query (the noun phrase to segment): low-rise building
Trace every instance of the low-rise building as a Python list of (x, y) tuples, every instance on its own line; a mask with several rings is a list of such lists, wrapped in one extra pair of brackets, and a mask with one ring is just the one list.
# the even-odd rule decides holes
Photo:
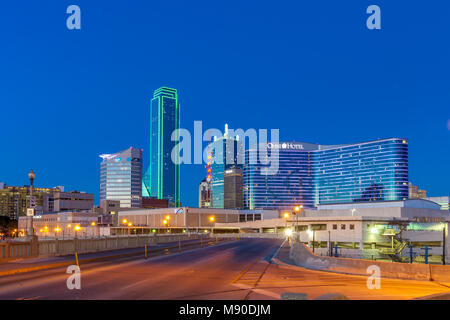
[(177, 208), (151, 209), (123, 210), (119, 211), (117, 222), (114, 228), (113, 234), (119, 234), (130, 231), (130, 227), (135, 232), (139, 233), (162, 232), (187, 232), (212, 231), (217, 223), (225, 224), (268, 219), (278, 218), (280, 214), (278, 210), (247, 210), (227, 209), (205, 208), (179, 207)]
[[(70, 238), (77, 237), (79, 238), (94, 237), (99, 235), (99, 230), (97, 225), (98, 221), (98, 214), (93, 212), (61, 212), (59, 213), (47, 213), (39, 215), (35, 215), (33, 218), (33, 224), (34, 234), (40, 238), (54, 238), (58, 237), (63, 238)], [(28, 224), (30, 220), (28, 217), (19, 217), (18, 226), (19, 235), (25, 235), (28, 228)]]
[(48, 194), (44, 195), (43, 200), (43, 212), (65, 212), (88, 211), (92, 209), (94, 205), (94, 195), (85, 192), (73, 191), (67, 192), (63, 192), (58, 189)]
[(436, 203), (441, 207), (441, 210), (450, 210), (450, 196), (443, 196), (439, 197), (429, 197), (425, 199)]
[(214, 233), (223, 230), (238, 232), (282, 233), (289, 229), (297, 236), (296, 231), (301, 242), (315, 248), (316, 252), (325, 255), (330, 253), (331, 248), (337, 245), (343, 254), (352, 257), (398, 259), (399, 256), (408, 256), (410, 244), (415, 255), (425, 254), (424, 247), (428, 246), (429, 253), (438, 255), (442, 254), (443, 228), (447, 228), (450, 220), (450, 214), (440, 209), (439, 205), (431, 201), (425, 200), (406, 200), (404, 201), (394, 201), (320, 205), (317, 210), (304, 209), (299, 216), (290, 214), (285, 218), (280, 218), (258, 221), (227, 223), (217, 223), (214, 227)]

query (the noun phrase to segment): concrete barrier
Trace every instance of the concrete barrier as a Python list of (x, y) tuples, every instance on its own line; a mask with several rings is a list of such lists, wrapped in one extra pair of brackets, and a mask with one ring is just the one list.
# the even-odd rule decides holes
[(7, 242), (0, 242), (0, 263), (5, 262), (16, 259), (23, 258), (28, 258), (38, 256), (33, 248), (33, 241), (9, 241)]
[(450, 266), (446, 265), (430, 265), (430, 270), (431, 274), (430, 276), (433, 281), (442, 282), (450, 282)]
[(181, 241), (199, 239), (200, 235), (179, 234), (181, 235), (146, 235), (124, 236), (86, 239), (54, 240), (43, 240), (39, 241), (39, 256), (61, 256), (74, 254), (76, 252), (79, 254), (100, 252), (105, 251), (143, 247), (148, 245)]
[[(379, 261), (321, 256), (315, 254), (306, 246), (300, 243), (296, 243), (291, 244), (290, 257), (297, 265), (309, 269), (368, 276), (372, 274), (367, 272), (368, 266), (379, 266), (382, 278), (392, 278), (414, 280), (431, 280), (431, 265), (399, 263)], [(450, 275), (450, 268), (447, 266), (435, 266), (445, 268), (447, 271), (436, 268), (436, 276), (437, 278), (446, 273)]]

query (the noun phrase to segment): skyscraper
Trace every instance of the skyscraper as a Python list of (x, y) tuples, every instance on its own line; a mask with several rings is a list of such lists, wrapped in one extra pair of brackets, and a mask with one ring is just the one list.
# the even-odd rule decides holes
[(101, 163), (100, 194), (100, 200), (120, 200), (120, 207), (134, 207), (138, 208), (142, 206), (142, 187), (141, 183), (142, 179), (142, 149), (138, 149), (131, 147), (130, 148), (120, 152), (112, 154), (104, 154), (99, 156), (104, 160)]
[(243, 205), (242, 180), (242, 167), (238, 166), (233, 166), (225, 170), (224, 177), (224, 208), (229, 209), (242, 209)]
[(151, 116), (150, 127), (150, 165), (142, 181), (142, 196), (147, 197), (153, 197), (159, 199), (167, 199), (175, 205), (180, 205), (180, 165), (172, 162), (172, 151), (178, 142), (178, 137), (175, 137), (175, 141), (172, 141), (172, 133), (176, 130), (180, 128), (180, 106), (178, 100), (177, 90), (165, 87), (162, 87), (154, 91), (150, 112)]
[[(225, 192), (237, 189), (226, 187), (225, 184), (225, 172), (232, 168), (237, 169), (242, 167), (242, 164), (237, 163), (240, 158), (240, 153), (242, 148), (242, 144), (239, 140), (239, 137), (232, 137), (228, 135), (228, 126), (225, 124), (225, 134), (221, 137), (215, 137), (213, 142), (209, 146), (211, 151), (212, 159), (211, 170), (212, 168), (211, 191), (212, 208), (228, 208), (225, 203), (225, 197), (226, 199)], [(229, 183), (234, 183), (233, 179), (227, 179)]]

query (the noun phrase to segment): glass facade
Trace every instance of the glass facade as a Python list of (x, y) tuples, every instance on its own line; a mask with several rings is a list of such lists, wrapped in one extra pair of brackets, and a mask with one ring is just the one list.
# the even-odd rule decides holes
[(151, 101), (150, 142), (150, 165), (142, 181), (142, 195), (146, 197), (154, 197), (160, 199), (167, 199), (176, 205), (180, 205), (180, 165), (176, 164), (172, 161), (172, 151), (178, 142), (178, 136), (173, 142), (171, 138), (173, 132), (180, 128), (180, 106), (178, 102), (178, 95), (176, 89), (162, 87), (155, 91)]
[(104, 160), (101, 162), (100, 193), (100, 200), (120, 200), (120, 207), (127, 207), (140, 208), (142, 205), (142, 184), (142, 149), (130, 148), (121, 152), (113, 154), (107, 154), (99, 156)]
[(233, 137), (227, 137), (227, 128), (224, 135), (224, 136), (217, 139), (209, 145), (211, 151), (212, 159), (211, 167), (212, 171), (211, 180), (211, 206), (214, 208), (227, 208), (224, 203), (225, 195), (225, 172), (230, 169), (236, 167), (240, 168), (243, 165), (238, 164), (239, 153), (242, 147), (241, 142)]
[(300, 204), (307, 208), (312, 208), (320, 204), (398, 200), (406, 200), (408, 196), (408, 145), (406, 140), (394, 138), (354, 144), (330, 146), (296, 142), (288, 143), (280, 143), (277, 147), (279, 154), (279, 168), (276, 175), (263, 175), (260, 170), (265, 166), (258, 162), (253, 164), (249, 160), (256, 152), (256, 148), (250, 148), (246, 153), (246, 163), (244, 167), (244, 207), (251, 209), (275, 209), (290, 208)]

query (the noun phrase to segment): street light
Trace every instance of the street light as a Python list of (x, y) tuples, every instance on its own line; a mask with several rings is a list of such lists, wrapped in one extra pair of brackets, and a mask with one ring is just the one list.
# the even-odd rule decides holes
[(298, 205), (300, 206), (296, 206), (295, 205), (293, 214), (296, 215), (296, 228), (295, 230), (298, 235), (298, 217), (303, 207), (303, 205)]

